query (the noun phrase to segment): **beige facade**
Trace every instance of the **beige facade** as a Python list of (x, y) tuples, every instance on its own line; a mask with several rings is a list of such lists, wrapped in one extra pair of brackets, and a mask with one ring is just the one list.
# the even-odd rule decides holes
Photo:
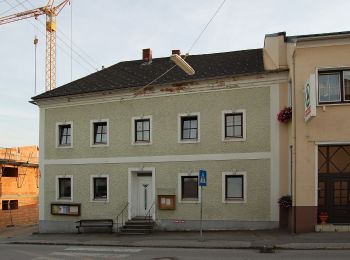
[[(277, 227), (279, 214), (277, 200), (281, 195), (280, 184), (287, 181), (279, 176), (281, 169), (288, 166), (280, 163), (280, 155), (286, 157), (282, 148), (287, 131), (286, 127), (280, 125), (276, 119), (276, 113), (287, 103), (287, 72), (282, 72), (238, 77), (204, 81), (186, 85), (180, 92), (167, 92), (162, 90), (173, 86), (160, 86), (142, 95), (134, 95), (132, 91), (117, 91), (108, 95), (82, 95), (69, 98), (55, 98), (38, 102), (40, 109), (41, 184), (43, 188), (40, 192), (40, 232), (72, 232), (76, 229), (74, 222), (80, 219), (103, 218), (114, 218), (128, 202), (128, 219), (138, 215), (137, 206), (139, 193), (137, 181), (139, 174), (150, 174), (152, 190), (151, 199), (154, 205), (150, 212), (159, 229), (174, 230), (194, 230), (199, 228), (199, 203), (202, 198), (203, 206), (204, 229), (257, 229)], [(208, 186), (204, 188), (197, 201), (181, 200), (181, 176), (197, 176), (199, 169), (205, 169), (208, 174)], [(223, 139), (223, 116), (225, 112), (241, 111), (244, 116), (244, 138), (235, 141)], [(198, 140), (189, 143), (181, 141), (179, 125), (181, 115), (194, 115), (198, 115)], [(225, 174), (243, 176), (244, 188), (244, 199), (233, 201), (225, 201)], [(151, 130), (152, 142), (140, 145), (133, 143), (133, 122), (134, 118), (151, 118)], [(91, 145), (93, 122), (108, 122), (108, 141), (106, 145), (98, 146)], [(52, 215), (51, 205), (58, 203), (81, 204), (81, 216)], [(94, 200), (92, 194), (93, 177), (107, 177), (107, 197), (102, 201)], [(70, 146), (57, 147), (58, 125), (71, 124), (72, 138)], [(176, 197), (176, 208), (169, 210), (160, 209), (156, 198), (165, 190)], [(72, 187), (69, 200), (58, 198), (58, 178), (70, 178)]]
[[(343, 187), (336, 192), (335, 185), (347, 185), (347, 175), (348, 169), (344, 168), (350, 161), (346, 154), (347, 149), (346, 145), (350, 143), (350, 136), (349, 132), (350, 122), (348, 116), (350, 112), (350, 107), (347, 101), (341, 101), (321, 102), (320, 95), (332, 95), (332, 85), (330, 84), (330, 92), (325, 94), (320, 89), (320, 74), (327, 72), (333, 73), (338, 71), (341, 75), (350, 68), (350, 34), (346, 33), (334, 33), (319, 35), (288, 37), (284, 34), (268, 35), (265, 40), (266, 52), (271, 54), (267, 65), (272, 69), (281, 66), (285, 66), (287, 61), (289, 72), (289, 80), (292, 87), (290, 94), (292, 98), (293, 114), (293, 120), (288, 125), (289, 141), (284, 151), (288, 151), (288, 146), (292, 147), (289, 161), (293, 163), (288, 167), (290, 174), (287, 182), (283, 185), (282, 189), (288, 190), (288, 185), (293, 198), (293, 219), (291, 227), (294, 232), (314, 231), (316, 225), (319, 220), (318, 216), (321, 211), (327, 211), (330, 223), (348, 223), (350, 215), (340, 220), (336, 211), (339, 207), (335, 205), (337, 193), (347, 194), (348, 190)], [(304, 86), (312, 73), (316, 84), (311, 87), (315, 88), (316, 110), (316, 116), (306, 122), (304, 118), (304, 105), (305, 95)], [(330, 153), (330, 157), (335, 154), (337, 149), (343, 149), (342, 153), (337, 153), (332, 162), (332, 158), (326, 159), (320, 152), (320, 147), (333, 147), (334, 151)], [(327, 160), (327, 165), (335, 168), (332, 180), (323, 173), (321, 167)], [(327, 196), (325, 204), (319, 202), (320, 196)], [(348, 212), (347, 206), (342, 205), (341, 211)], [(342, 100), (345, 93), (345, 87), (341, 90)], [(327, 178), (326, 182), (320, 183), (320, 178)], [(327, 185), (328, 191), (320, 186)], [(281, 53), (284, 58), (280, 58)]]

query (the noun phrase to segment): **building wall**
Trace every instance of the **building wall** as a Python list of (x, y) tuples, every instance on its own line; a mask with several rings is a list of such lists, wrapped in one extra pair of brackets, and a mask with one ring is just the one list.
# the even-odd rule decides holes
[[(305, 123), (303, 114), (304, 112), (304, 97), (303, 88), (306, 81), (311, 73), (315, 73), (317, 68), (323, 68), (350, 67), (350, 44), (340, 40), (327, 40), (322, 41), (317, 41), (297, 43), (297, 47), (295, 51), (295, 107), (296, 111), (295, 115), (296, 133), (296, 175), (295, 206), (300, 207), (297, 215), (300, 219), (300, 224), (296, 231), (313, 231), (317, 220), (317, 144), (324, 143), (341, 143), (350, 142), (350, 135), (348, 130), (350, 126), (350, 121), (347, 119), (350, 112), (350, 106), (347, 104), (317, 106), (317, 116), (309, 122)], [(291, 56), (289, 62), (290, 68), (293, 68), (293, 61)], [(294, 125), (291, 125), (290, 131), (294, 131)], [(290, 76), (293, 80), (293, 70), (291, 69), (291, 74)], [(301, 222), (309, 224), (305, 227)], [(307, 221), (304, 216), (308, 216)]]
[[(263, 76), (259, 79), (250, 77), (251, 85), (246, 84), (244, 88), (237, 87), (228, 89), (224, 87), (216, 91), (211, 90), (154, 97), (123, 99), (99, 102), (83, 105), (83, 101), (76, 105), (69, 103), (53, 106), (41, 107), (41, 128), (42, 138), (40, 144), (44, 148), (41, 164), (43, 190), (40, 197), (42, 207), (40, 211), (40, 232), (57, 231), (57, 223), (64, 226), (60, 231), (75, 231), (74, 220), (86, 218), (114, 218), (128, 200), (128, 169), (150, 167), (155, 169), (156, 196), (158, 188), (173, 189), (178, 197), (178, 173), (197, 172), (201, 167), (208, 171), (208, 186), (204, 189), (203, 211), (206, 229), (231, 229), (272, 228), (278, 225), (278, 208), (277, 200), (280, 195), (279, 182), (280, 169), (285, 168), (284, 163), (279, 163), (280, 129), (276, 117), (277, 112), (284, 103), (286, 88), (285, 74), (274, 76)], [(160, 210), (156, 207), (155, 217), (160, 228), (169, 229), (190, 229), (196, 227), (199, 217), (199, 204), (180, 203), (176, 201), (176, 210)], [(73, 175), (73, 203), (81, 203), (81, 217), (53, 216), (50, 212), (50, 204), (56, 202), (56, 175)], [(222, 203), (222, 172), (230, 172), (234, 170), (247, 172), (247, 203)], [(246, 109), (246, 141), (222, 142), (222, 110)], [(178, 143), (178, 114), (200, 112), (200, 142), (189, 144)], [(132, 145), (132, 117), (152, 115), (152, 145)], [(90, 119), (109, 119), (109, 147), (90, 147)], [(109, 176), (110, 200), (105, 203), (90, 201), (90, 175), (103, 174)], [(73, 148), (56, 148), (56, 122), (73, 122)], [(177, 225), (175, 220), (184, 220), (188, 225)]]
[[(18, 177), (0, 177), (0, 227), (5, 227), (9, 225), (16, 225), (33, 224), (38, 223), (38, 199), (40, 176), (37, 168), (27, 167), (18, 167)], [(38, 161), (38, 152), (36, 146), (31, 146), (27, 147), (11, 148), (12, 154), (11, 158), (20, 161), (26, 161), (30, 158), (30, 162), (37, 163)], [(2, 210), (2, 200), (18, 200), (18, 209), (8, 210)], [(14, 167), (10, 165), (3, 165), (1, 166)], [(33, 155), (29, 156), (30, 152)], [(4, 151), (4, 149), (0, 150)], [(4, 152), (3, 156), (4, 159)]]

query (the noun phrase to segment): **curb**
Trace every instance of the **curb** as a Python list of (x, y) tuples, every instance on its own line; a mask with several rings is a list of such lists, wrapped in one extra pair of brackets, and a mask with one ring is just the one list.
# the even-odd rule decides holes
[(297, 243), (281, 245), (257, 246), (218, 246), (214, 245), (212, 246), (207, 244), (205, 245), (138, 245), (125, 243), (121, 244), (95, 243), (73, 242), (55, 242), (33, 241), (9, 241), (2, 244), (36, 245), (46, 245), (79, 246), (84, 246), (88, 247), (93, 246), (118, 247), (151, 248), (175, 248), (198, 249), (238, 249), (263, 250), (267, 248), (274, 250), (350, 250), (350, 243)]

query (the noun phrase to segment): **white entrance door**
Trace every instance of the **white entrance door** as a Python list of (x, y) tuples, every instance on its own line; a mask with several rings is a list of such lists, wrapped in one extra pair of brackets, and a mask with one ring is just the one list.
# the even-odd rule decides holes
[[(152, 177), (150, 176), (148, 177), (138, 177), (138, 197), (137, 195), (138, 201), (138, 216), (146, 216), (148, 213), (153, 203), (152, 188)], [(151, 215), (152, 217), (152, 212)]]

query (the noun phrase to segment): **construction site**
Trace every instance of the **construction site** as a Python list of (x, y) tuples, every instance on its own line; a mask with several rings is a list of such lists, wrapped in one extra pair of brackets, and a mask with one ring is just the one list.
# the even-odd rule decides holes
[(38, 153), (39, 151), (37, 146), (23, 146), (25, 147), (4, 148), (0, 148), (0, 199), (1, 203), (0, 220), (0, 228), (18, 225), (34, 224), (38, 223), (38, 206), (39, 180), (40, 174), (38, 164)]

